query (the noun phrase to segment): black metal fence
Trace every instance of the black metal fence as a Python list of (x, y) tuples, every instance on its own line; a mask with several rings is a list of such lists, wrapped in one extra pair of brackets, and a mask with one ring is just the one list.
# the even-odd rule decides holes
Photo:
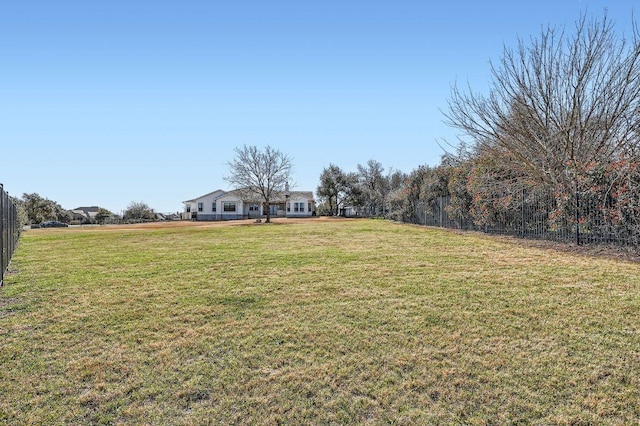
[(2, 184), (0, 184), (0, 245), (1, 249), (0, 260), (0, 287), (4, 282), (4, 275), (7, 270), (8, 266), (16, 247), (20, 234), (21, 229), (19, 223), (17, 207), (12, 201), (7, 192), (5, 192)]
[(579, 244), (607, 244), (640, 247), (640, 206), (634, 211), (617, 207), (609, 198), (577, 193), (559, 198), (558, 194), (535, 192), (529, 193), (523, 191), (504, 199), (479, 205), (472, 203), (468, 210), (451, 205), (451, 197), (440, 197), (428, 206), (422, 205), (411, 221), (426, 226), (433, 226), (516, 236), (524, 238), (541, 239)]

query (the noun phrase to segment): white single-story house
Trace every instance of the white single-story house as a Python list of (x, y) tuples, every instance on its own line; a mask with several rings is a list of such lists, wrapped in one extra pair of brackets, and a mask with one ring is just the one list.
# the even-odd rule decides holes
[[(248, 194), (243, 190), (235, 190), (229, 191), (218, 190), (184, 202), (184, 211), (182, 215), (182, 219), (210, 221), (211, 220), (227, 220), (253, 218), (261, 218), (266, 216), (266, 207), (262, 201)], [(315, 203), (312, 191), (291, 191), (284, 193), (279, 193), (270, 200), (269, 211), (271, 217), (310, 217), (315, 215)]]

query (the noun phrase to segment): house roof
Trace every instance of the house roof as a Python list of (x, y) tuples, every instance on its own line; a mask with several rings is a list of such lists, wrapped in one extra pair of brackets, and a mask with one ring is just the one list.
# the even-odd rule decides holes
[(76, 209), (72, 209), (71, 212), (76, 215), (84, 217), (91, 220), (92, 219), (96, 217), (100, 211), (100, 207), (96, 206), (91, 206), (89, 207), (77, 207)]
[(236, 189), (234, 190), (228, 191), (218, 195), (214, 198), (215, 200), (228, 196), (235, 196), (241, 198), (245, 198), (242, 196), (246, 194), (244, 189)]
[[(240, 198), (246, 201), (248, 200), (247, 191), (246, 189), (236, 189), (219, 195), (214, 198), (215, 200), (228, 196), (232, 196)], [(313, 200), (313, 191), (290, 191), (288, 199), (298, 199), (302, 198), (309, 199)], [(285, 202), (286, 200), (284, 192), (275, 193), (271, 201), (274, 202)]]
[(290, 198), (306, 198), (313, 199), (313, 192), (311, 191), (291, 191), (290, 196)]
[(220, 189), (218, 189), (216, 190), (211, 192), (192, 199), (183, 201), (183, 203), (194, 202), (200, 199), (210, 196), (219, 192), (223, 194), (226, 192)]
[[(249, 201), (250, 198), (247, 194), (247, 190), (242, 188), (229, 191), (224, 191), (219, 189), (190, 200), (183, 201), (183, 203), (190, 203), (213, 195), (213, 200), (217, 200), (224, 197), (237, 197), (245, 201)], [(302, 198), (310, 200), (314, 199), (312, 191), (290, 191), (289, 196), (290, 199), (300, 199)], [(285, 202), (286, 199), (283, 192), (275, 193), (272, 202)]]
[(93, 212), (98, 213), (100, 209), (98, 206), (92, 206), (88, 207), (78, 207), (72, 210), (73, 211), (81, 211), (86, 213)]

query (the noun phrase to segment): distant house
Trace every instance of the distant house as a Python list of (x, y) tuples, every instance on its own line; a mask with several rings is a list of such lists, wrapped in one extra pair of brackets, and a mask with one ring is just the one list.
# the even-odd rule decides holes
[(89, 207), (79, 207), (75, 209), (69, 210), (72, 214), (72, 220), (82, 225), (85, 224), (94, 224), (98, 223), (102, 224), (109, 223), (117, 223), (121, 218), (117, 215), (113, 214), (106, 216), (99, 217), (99, 215), (101, 208), (97, 206), (91, 206)]
[(182, 215), (178, 212), (174, 213), (156, 213), (156, 220), (161, 221), (173, 221), (180, 220), (182, 219)]
[[(242, 190), (235, 190), (229, 191), (218, 190), (183, 202), (185, 208), (181, 219), (201, 220), (205, 221), (214, 220), (228, 220), (248, 218), (260, 218), (267, 215), (266, 207), (262, 201)], [(292, 191), (287, 193), (279, 193), (270, 201), (269, 210), (271, 217), (309, 217), (315, 215), (315, 203), (312, 191)]]
[(76, 209), (72, 209), (71, 212), (73, 216), (73, 220), (77, 221), (81, 224), (87, 224), (96, 223), (96, 217), (101, 209), (97, 206), (93, 206), (89, 207), (77, 207)]

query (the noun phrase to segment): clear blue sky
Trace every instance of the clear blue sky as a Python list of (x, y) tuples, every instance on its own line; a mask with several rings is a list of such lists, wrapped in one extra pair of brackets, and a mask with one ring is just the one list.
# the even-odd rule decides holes
[(36, 193), (60, 203), (66, 209), (95, 204), (119, 213), (133, 201), (144, 201), (159, 212), (182, 211), (182, 201), (219, 189), (230, 189), (222, 177), (229, 174), (227, 163), (233, 159), (233, 148), (241, 145), (272, 146), (294, 158), (296, 190), (316, 190), (321, 170), (332, 162), (349, 172), (372, 158), (386, 167), (409, 172), (422, 164), (437, 165), (443, 152), (436, 142), (442, 137), (455, 141), (455, 133), (444, 125), (442, 113), (455, 80), (484, 93), (489, 76), (489, 60), (499, 61), (503, 45), (514, 45), (518, 36), (527, 38), (548, 24), (571, 27), (582, 11), (599, 16), (607, 7), (609, 16), (628, 32), (635, 1), (548, 0), (528, 1), (359, 1), (337, 0), (309, 1), (250, 1), (184, 0), (36, 1), (3, 1), (0, 9), (0, 180), (10, 194)]

